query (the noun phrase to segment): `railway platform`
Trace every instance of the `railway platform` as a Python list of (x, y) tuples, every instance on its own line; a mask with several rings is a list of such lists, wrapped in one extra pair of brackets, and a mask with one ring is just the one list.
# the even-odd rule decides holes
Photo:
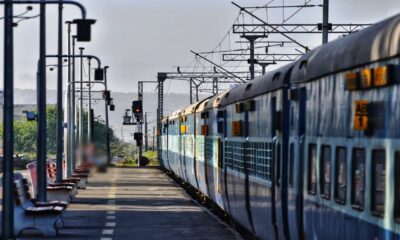
[[(240, 239), (240, 235), (215, 217), (209, 214), (205, 209), (198, 205), (177, 185), (157, 168), (109, 168), (106, 174), (97, 173), (90, 180), (87, 189), (79, 191), (77, 198), (72, 201), (64, 216), (65, 226), (59, 230), (58, 236), (53, 239), (99, 239), (103, 240), (124, 239), (207, 239)], [(24, 233), (19, 239), (45, 239), (33, 231)]]

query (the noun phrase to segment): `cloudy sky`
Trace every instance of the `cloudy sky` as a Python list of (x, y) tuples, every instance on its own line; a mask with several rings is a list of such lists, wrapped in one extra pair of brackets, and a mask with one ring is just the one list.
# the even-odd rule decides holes
[[(230, 0), (85, 0), (80, 0), (87, 7), (88, 17), (98, 19), (93, 32), (93, 42), (80, 44), (86, 48), (85, 52), (99, 56), (106, 65), (110, 65), (110, 88), (115, 91), (130, 92), (136, 92), (137, 81), (155, 80), (156, 72), (165, 71), (172, 71), (175, 65), (185, 66), (194, 59), (189, 50), (206, 51), (214, 48), (226, 34), (239, 13), (238, 9), (231, 4)], [(400, 12), (400, 2), (396, 0), (331, 0), (330, 15), (330, 23), (373, 23), (391, 16)], [(19, 88), (34, 89), (36, 85), (35, 79), (36, 65), (38, 54), (38, 19), (22, 22), (15, 30), (15, 86)], [(48, 8), (48, 53), (56, 53), (56, 33), (57, 9), (54, 5)], [(291, 22), (312, 23), (321, 22), (321, 8), (311, 10), (305, 9), (303, 13), (299, 13)], [(259, 6), (267, 3), (271, 0), (240, 0), (236, 2), (245, 6)], [(67, 6), (65, 12), (65, 20), (79, 17), (79, 12), (75, 7)], [(320, 41), (320, 36), (315, 37), (303, 36), (300, 40), (312, 46), (318, 45)], [(48, 89), (55, 89), (55, 73), (48, 73)], [(168, 91), (184, 92), (188, 90), (180, 84), (171, 85)], [(286, 4), (302, 4), (305, 0), (285, 0)], [(283, 18), (277, 15), (270, 22), (281, 22)], [(283, 0), (276, 0), (270, 5), (281, 5)], [(23, 12), (23, 7), (15, 8), (15, 14)], [(315, 0), (311, 3), (319, 4), (322, 0)], [(32, 14), (37, 13), (37, 5)], [(3, 41), (2, 34), (0, 39), (2, 47)], [(3, 72), (1, 59), (0, 72)]]

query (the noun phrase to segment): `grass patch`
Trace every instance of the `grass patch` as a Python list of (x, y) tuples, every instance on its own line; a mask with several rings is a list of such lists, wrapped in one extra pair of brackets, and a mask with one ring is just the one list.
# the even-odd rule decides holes
[[(147, 166), (159, 166), (159, 163), (157, 159), (157, 151), (145, 151), (147, 152), (143, 152), (143, 157), (144, 161), (148, 160), (148, 162)], [(134, 157), (130, 156), (125, 156), (125, 159), (121, 161), (115, 163), (115, 166), (120, 167), (137, 167), (138, 163), (137, 160), (137, 156)]]

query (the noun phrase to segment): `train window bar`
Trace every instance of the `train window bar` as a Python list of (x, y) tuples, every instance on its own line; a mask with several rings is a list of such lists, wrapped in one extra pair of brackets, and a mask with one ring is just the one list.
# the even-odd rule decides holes
[(317, 149), (316, 144), (311, 144), (309, 145), (308, 154), (308, 193), (312, 195), (316, 195), (317, 183), (316, 162), (317, 156)]
[(376, 216), (380, 217), (384, 217), (385, 201), (386, 175), (386, 154), (385, 150), (380, 149), (378, 150), (372, 150), (372, 172), (371, 177), (372, 175), (371, 188), (371, 213)]
[(331, 152), (331, 147), (326, 145), (321, 146), (320, 165), (320, 192), (322, 197), (326, 199), (330, 199), (331, 181)]
[(336, 170), (335, 179), (335, 201), (340, 204), (345, 205), (346, 203), (347, 178), (347, 149), (344, 147), (338, 147), (336, 148), (335, 161)]
[(354, 148), (352, 154), (352, 170), (351, 174), (352, 180), (351, 203), (353, 208), (360, 211), (364, 210), (365, 196), (365, 174), (366, 168), (365, 153), (365, 149), (361, 148)]

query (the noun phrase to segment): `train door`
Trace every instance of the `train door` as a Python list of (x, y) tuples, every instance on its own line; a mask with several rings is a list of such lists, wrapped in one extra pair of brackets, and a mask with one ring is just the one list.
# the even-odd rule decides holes
[(288, 215), (290, 239), (304, 239), (303, 220), (303, 184), (304, 154), (304, 142), (306, 114), (306, 89), (303, 87), (290, 90), (290, 98), (291, 102), (290, 113), (289, 141), (288, 170)]
[(167, 118), (166, 122), (163, 123), (162, 134), (162, 147), (163, 151), (162, 158), (162, 167), (166, 169), (170, 170), (169, 161), (169, 121)]

